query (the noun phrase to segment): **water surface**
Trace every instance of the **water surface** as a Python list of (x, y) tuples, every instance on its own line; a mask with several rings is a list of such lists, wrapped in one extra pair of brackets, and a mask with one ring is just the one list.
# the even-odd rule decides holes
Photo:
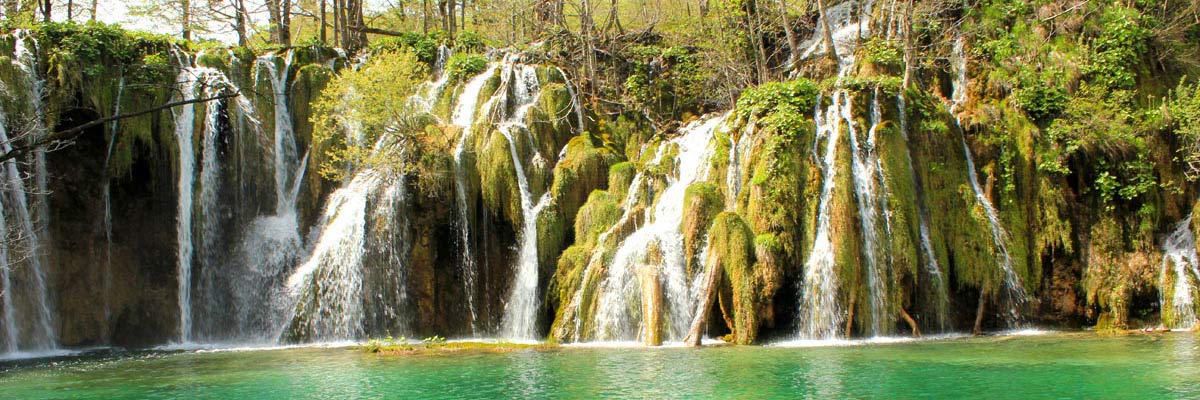
[(25, 399), (224, 398), (284, 399), (299, 398), (592, 398), (600, 396), (667, 398), (753, 397), (758, 398), (877, 398), (882, 397), (905, 398), (1200, 398), (1200, 338), (1187, 332), (1170, 334), (1100, 337), (1089, 334), (995, 337), (827, 347), (796, 347), (616, 348), (573, 348), (493, 354), (446, 354), (415, 356), (383, 356), (346, 348), (300, 348), (273, 350), (208, 352), (142, 352), (52, 360), (0, 363), (0, 397)]

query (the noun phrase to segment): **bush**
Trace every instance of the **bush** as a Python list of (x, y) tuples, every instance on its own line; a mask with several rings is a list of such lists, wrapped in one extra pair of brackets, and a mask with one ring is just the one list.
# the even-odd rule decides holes
[(487, 59), (483, 56), (476, 54), (469, 54), (460, 53), (452, 55), (446, 66), (450, 83), (455, 83), (464, 81), (484, 71), (487, 67)]

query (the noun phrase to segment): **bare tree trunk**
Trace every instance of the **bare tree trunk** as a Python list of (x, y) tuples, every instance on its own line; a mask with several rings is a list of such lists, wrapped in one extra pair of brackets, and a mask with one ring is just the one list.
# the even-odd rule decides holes
[(322, 45), (327, 45), (326, 24), (326, 17), (327, 13), (326, 6), (327, 0), (320, 0), (319, 5), (319, 40)]
[(192, 13), (191, 6), (191, 0), (181, 0), (181, 16), (182, 30), (181, 35), (184, 40), (191, 40)]
[(974, 325), (972, 333), (977, 336), (982, 334), (982, 323), (985, 309), (986, 301), (986, 291), (981, 288), (977, 311)]
[(912, 334), (915, 337), (920, 337), (922, 336), (918, 325), (908, 312), (902, 307), (900, 307), (900, 312), (901, 316), (911, 328)]
[(279, 18), (280, 10), (280, 0), (266, 0), (265, 5), (269, 14), (268, 18), (270, 37), (271, 42), (278, 43), (282, 43), (282, 38), (280, 35), (280, 26), (282, 23)]
[(92, 0), (91, 2), (90, 17), (90, 21), (94, 22), (97, 18), (98, 2), (98, 0)]
[(292, 3), (291, 0), (283, 0), (281, 4), (280, 14), (280, 20), (282, 23), (280, 27), (280, 44), (287, 46), (291, 46), (291, 35), (290, 28)]
[(700, 345), (701, 339), (708, 325), (707, 321), (708, 317), (711, 313), (711, 309), (717, 298), (720, 285), (723, 268), (717, 263), (708, 263), (711, 265), (709, 269), (705, 274), (704, 289), (699, 306), (688, 334), (684, 341), (686, 345), (694, 347)]
[(67, 3), (67, 18), (68, 22), (73, 20), (73, 16), (74, 0), (68, 0)]
[(904, 68), (902, 82), (902, 88), (906, 89), (910, 87), (913, 71), (916, 63), (915, 48), (911, 33), (912, 29), (913, 9), (914, 4), (913, 0), (909, 0), (906, 7), (902, 31), (904, 36), (903, 52)]
[(820, 28), (823, 32), (823, 41), (825, 45), (827, 57), (835, 61), (838, 60), (835, 45), (832, 34), (832, 30), (829, 24), (824, 3), (824, 0), (817, 0), (817, 4), (819, 13), (819, 18), (822, 25)]
[(235, 14), (235, 29), (238, 35), (238, 46), (246, 46), (248, 43), (247, 15), (246, 0), (234, 0)]
[(52, 22), (52, 13), (53, 5), (52, 0), (45, 0), (40, 3), (41, 5), (43, 16), (43, 22), (48, 23)]
[(429, 32), (429, 28), (430, 0), (423, 0), (422, 5), (422, 32), (427, 35)]
[(853, 331), (852, 332), (855, 313), (855, 308), (857, 299), (856, 295), (852, 294), (850, 300), (846, 322), (845, 329), (845, 337), (848, 338), (852, 337)]
[(787, 0), (780, 0), (780, 10), (782, 17), (783, 26), (789, 49), (789, 55), (786, 64), (787, 69), (793, 68), (798, 61), (800, 56), (799, 43), (798, 39), (793, 30), (788, 13), (789, 9), (787, 4)]

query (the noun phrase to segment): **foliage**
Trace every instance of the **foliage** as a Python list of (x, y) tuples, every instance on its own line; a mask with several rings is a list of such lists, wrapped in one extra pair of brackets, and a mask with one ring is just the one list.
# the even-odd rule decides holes
[(347, 71), (334, 79), (322, 92), (312, 111), (314, 147), (329, 149), (319, 159), (319, 171), (326, 177), (340, 179), (359, 168), (369, 168), (389, 173), (432, 172), (424, 169), (432, 160), (429, 155), (443, 153), (450, 145), (450, 139), (435, 127), (429, 125), (430, 117), (416, 113), (410, 97), (427, 76), (427, 68), (419, 62), (413, 53), (406, 51), (386, 51), (373, 57), (360, 69)]
[(446, 65), (448, 76), (451, 83), (455, 83), (464, 81), (481, 73), (487, 68), (487, 60), (484, 56), (477, 54), (469, 54), (460, 53), (452, 55)]
[(1200, 176), (1200, 82), (1196, 82), (1189, 86), (1182, 79), (1178, 86), (1170, 95), (1166, 104), (1167, 116), (1175, 132), (1182, 140), (1184, 144), (1179, 150), (1184, 161), (1190, 165), (1188, 172), (1190, 177), (1194, 179)]
[(646, 46), (633, 46), (627, 52), (634, 69), (624, 83), (624, 95), (627, 101), (635, 107), (652, 113), (662, 119), (677, 119), (687, 112), (698, 112), (701, 108), (701, 101), (707, 97), (703, 92), (708, 72), (701, 68), (699, 57), (693, 49), (681, 46), (668, 47)]
[(384, 38), (373, 42), (372, 46), (375, 52), (382, 53), (404, 51), (414, 54), (418, 60), (429, 65), (433, 65), (438, 59), (439, 49), (442, 44), (436, 33), (427, 35), (416, 32), (407, 32), (400, 36)]
[(1135, 85), (1136, 71), (1130, 68), (1139, 64), (1142, 56), (1146, 54), (1152, 33), (1147, 27), (1152, 22), (1136, 9), (1122, 6), (1107, 7), (1102, 17), (1102, 32), (1091, 44), (1094, 51), (1090, 63), (1084, 68), (1090, 77), (1110, 89), (1130, 89)]

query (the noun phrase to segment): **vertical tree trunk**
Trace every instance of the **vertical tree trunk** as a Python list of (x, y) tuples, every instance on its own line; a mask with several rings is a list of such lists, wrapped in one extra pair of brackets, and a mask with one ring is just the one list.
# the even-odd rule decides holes
[(687, 336), (684, 341), (686, 345), (694, 347), (700, 345), (702, 337), (708, 325), (707, 320), (712, 311), (711, 309), (717, 298), (723, 269), (719, 263), (710, 263), (709, 269), (705, 274), (703, 290), (700, 305), (696, 310), (696, 314)]
[(234, 4), (235, 10), (235, 29), (238, 35), (238, 46), (246, 46), (248, 43), (248, 37), (247, 18), (248, 12), (245, 4), (246, 0), (235, 0)]
[(985, 309), (986, 301), (986, 290), (981, 289), (975, 321), (973, 329), (972, 334), (977, 336), (982, 334), (982, 323)]
[(783, 26), (789, 49), (789, 55), (785, 66), (791, 70), (799, 60), (800, 52), (798, 39), (793, 30), (788, 13), (789, 11), (787, 0), (780, 0), (780, 10), (782, 17)]
[(911, 315), (901, 306), (899, 310), (902, 317), (910, 327), (913, 337), (920, 337), (922, 336), (918, 325)]
[(343, 38), (344, 34), (344, 27), (342, 15), (343, 0), (333, 0), (333, 20), (334, 30), (333, 28), (335, 46), (344, 48)]
[(68, 0), (67, 3), (67, 19), (68, 21), (72, 21), (74, 16), (73, 12), (74, 4), (74, 0)]
[(280, 44), (287, 46), (291, 46), (291, 35), (290, 28), (292, 3), (291, 0), (283, 0), (281, 4), (280, 11), (281, 12), (280, 19), (282, 23), (280, 27), (280, 35), (281, 39)]
[(817, 0), (817, 4), (819, 13), (819, 18), (822, 25), (820, 28), (823, 32), (822, 35), (826, 50), (826, 56), (837, 62), (838, 58), (836, 51), (835, 45), (832, 34), (832, 30), (829, 24), (824, 3), (824, 0)]
[(45, 0), (40, 3), (42, 8), (43, 16), (43, 22), (48, 23), (52, 22), (52, 13), (53, 5), (52, 0)]
[(282, 23), (279, 18), (281, 6), (279, 0), (266, 0), (265, 3), (268, 13), (268, 18), (270, 37), (271, 42), (276, 43), (282, 43), (282, 38), (280, 35), (280, 26)]
[(848, 338), (852, 337), (853, 333), (853, 324), (855, 316), (855, 309), (857, 298), (857, 296), (852, 293), (850, 299), (847, 316), (845, 328), (845, 337)]
[(191, 4), (191, 0), (181, 0), (181, 18), (182, 28), (181, 35), (184, 40), (191, 40), (192, 13)]
[(319, 40), (322, 45), (327, 45), (326, 26), (326, 6), (327, 0), (320, 0), (319, 5)]
[(92, 0), (91, 3), (90, 15), (90, 19), (89, 20), (93, 22), (96, 21), (98, 8), (98, 0)]
[(429, 32), (429, 28), (430, 0), (423, 0), (422, 5), (422, 32), (427, 35)]
[(907, 3), (902, 30), (904, 43), (903, 55), (904, 67), (902, 82), (902, 89), (908, 89), (911, 83), (912, 75), (915, 66), (916, 59), (915, 52), (915, 46), (911, 36), (914, 1), (910, 0)]

